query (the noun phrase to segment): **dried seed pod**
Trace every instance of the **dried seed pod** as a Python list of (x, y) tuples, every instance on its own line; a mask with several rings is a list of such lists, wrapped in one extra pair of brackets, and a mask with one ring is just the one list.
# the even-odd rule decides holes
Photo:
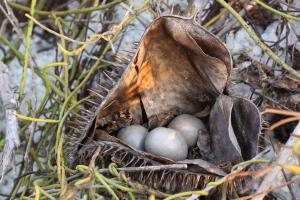
[[(90, 102), (83, 107), (93, 113), (84, 116), (83, 120), (79, 120), (78, 126), (67, 134), (66, 153), (70, 157), (69, 164), (75, 166), (76, 162), (87, 163), (97, 148), (101, 149), (99, 156), (108, 162), (112, 161), (121, 166), (134, 166), (164, 164), (174, 163), (173, 161), (147, 153), (132, 149), (113, 137), (101, 137), (101, 134), (109, 134), (117, 131), (121, 128), (133, 124), (146, 124), (151, 128), (166, 125), (176, 116), (182, 113), (199, 113), (208, 107), (212, 107), (225, 88), (232, 65), (231, 56), (225, 45), (217, 38), (191, 19), (174, 16), (163, 16), (158, 18), (149, 26), (145, 32), (134, 57), (118, 81), (107, 80), (100, 84), (95, 84)], [(201, 189), (209, 180), (216, 179), (216, 175), (194, 165), (186, 170), (168, 170), (144, 172), (133, 174), (128, 174), (132, 180), (139, 181), (160, 191), (172, 193), (187, 190)], [(235, 128), (242, 128), (238, 141), (246, 141), (248, 137), (242, 134), (244, 128), (237, 119)], [(91, 144), (95, 133), (99, 130), (101, 140)], [(211, 140), (204, 143), (216, 145), (217, 137), (210, 137)], [(243, 118), (248, 112), (238, 111), (237, 114)], [(245, 158), (252, 157), (252, 150), (250, 154), (244, 153)], [(251, 149), (255, 146), (255, 142), (251, 142)], [(83, 143), (87, 145), (79, 145)]]
[(174, 16), (163, 16), (155, 20), (148, 28), (145, 32), (134, 57), (129, 65), (123, 73), (119, 81), (114, 85), (111, 81), (100, 76), (100, 84), (93, 84), (93, 93), (90, 101), (97, 103), (95, 105), (85, 104), (84, 109), (89, 110), (93, 113), (86, 116), (84, 121), (80, 120), (76, 127), (67, 134), (66, 145), (66, 151), (71, 165), (76, 165), (76, 153), (82, 141), (89, 142), (85, 138), (93, 138), (95, 127), (109, 133), (116, 131), (123, 127), (133, 124), (141, 124), (146, 123), (152, 128), (165, 125), (170, 122), (173, 117), (181, 113), (196, 113), (213, 104), (218, 95), (222, 93), (226, 85), (227, 79), (232, 66), (232, 62), (230, 54), (225, 45), (217, 38), (191, 19)]
[(163, 127), (160, 127), (153, 129), (147, 136), (145, 140), (145, 150), (150, 153), (160, 156), (168, 158), (175, 161), (179, 160), (183, 160), (186, 159), (188, 151), (188, 147), (184, 137), (183, 138), (182, 134), (177, 131), (173, 129)]
[(144, 147), (145, 139), (148, 133), (148, 130), (144, 127), (140, 125), (130, 125), (132, 126), (125, 127), (121, 129), (118, 133), (117, 137), (122, 140), (129, 145), (135, 148), (140, 150), (144, 150)]

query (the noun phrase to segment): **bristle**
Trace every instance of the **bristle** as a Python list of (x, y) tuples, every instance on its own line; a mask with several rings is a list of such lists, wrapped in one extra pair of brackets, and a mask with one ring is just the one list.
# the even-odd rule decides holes
[(99, 90), (100, 88), (106, 91), (107, 92), (111, 91), (110, 90), (102, 85), (97, 83), (95, 84), (98, 86)]
[(106, 71), (103, 71), (103, 73), (108, 79), (109, 80), (112, 82), (113, 85), (115, 82), (107, 73)]
[(68, 124), (68, 128), (72, 129), (76, 132), (78, 133), (80, 130), (78, 127), (79, 126), (75, 124), (73, 125), (69, 123)]
[(109, 82), (111, 81), (106, 79), (105, 81), (100, 81), (100, 84), (98, 85), (100, 85), (105, 88), (107, 88), (104, 90), (109, 91), (110, 91), (110, 90), (113, 86), (114, 84), (111, 82)]
[(128, 55), (128, 53), (124, 54), (125, 53), (119, 53), (115, 56), (116, 60), (117, 60), (121, 62), (122, 63), (126, 63), (127, 64), (131, 61), (132, 55)]
[(90, 99), (86, 99), (85, 102), (86, 103), (93, 106), (94, 104), (95, 106), (98, 105), (98, 102), (94, 102), (94, 101)]
[[(123, 73), (124, 69), (120, 64), (116, 67), (109, 67), (104, 70), (102, 69), (95, 75), (90, 88), (86, 89), (89, 93), (89, 98), (85, 100), (83, 105), (78, 114), (74, 114), (73, 120), (68, 125), (69, 130), (66, 137), (67, 138), (65, 142), (67, 151), (67, 155), (70, 158), (69, 163), (70, 166), (74, 166), (75, 161), (76, 163), (77, 152), (80, 147), (79, 145), (82, 140), (88, 133), (89, 129), (98, 113), (99, 107), (105, 98), (111, 90), (119, 80)], [(70, 145), (75, 144), (77, 145)]]
[(106, 60), (103, 59), (102, 62), (104, 63), (111, 64), (111, 65), (115, 67), (113, 68), (123, 68), (123, 67), (122, 63), (116, 62), (114, 62)]
[(105, 72), (113, 79), (115, 80), (113, 81), (116, 81), (120, 78), (123, 71), (122, 70), (120, 74), (120, 70), (118, 71), (112, 71), (106, 70)]
[(75, 124), (78, 124), (80, 126), (85, 126), (86, 124), (86, 122), (84, 121), (78, 120), (78, 117), (75, 121)]
[(89, 121), (89, 117), (85, 115), (81, 114), (77, 116), (77, 118), (82, 120), (85, 121)]
[(90, 116), (95, 114), (91, 111), (87, 109), (81, 109), (83, 110), (79, 111), (85, 115)]
[(105, 97), (102, 95), (98, 92), (93, 89), (89, 89), (89, 91), (91, 94), (92, 95), (95, 97), (100, 98), (101, 100)]

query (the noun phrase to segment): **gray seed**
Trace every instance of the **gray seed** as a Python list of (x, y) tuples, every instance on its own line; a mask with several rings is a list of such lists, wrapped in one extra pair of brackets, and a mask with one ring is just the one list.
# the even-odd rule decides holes
[(188, 147), (183, 136), (177, 131), (173, 129), (163, 127), (159, 127), (154, 129), (146, 136), (145, 143), (145, 149), (146, 151), (155, 155), (162, 156), (170, 159), (175, 161), (182, 160), (186, 159), (188, 151)]
[(145, 138), (148, 133), (148, 130), (144, 127), (140, 125), (132, 125), (121, 129), (118, 133), (117, 137), (123, 141), (128, 144), (128, 145), (140, 150), (144, 150), (144, 144)]
[(169, 125), (168, 126), (168, 127), (176, 130), (182, 134), (186, 141), (189, 147), (195, 146), (198, 136), (198, 131), (204, 129), (206, 129), (205, 126), (202, 121), (194, 116), (186, 114), (182, 114), (173, 119)]

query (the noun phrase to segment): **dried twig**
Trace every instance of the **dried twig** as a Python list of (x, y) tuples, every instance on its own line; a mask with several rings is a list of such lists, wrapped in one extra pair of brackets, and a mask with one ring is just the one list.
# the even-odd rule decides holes
[(269, 130), (273, 130), (278, 127), (290, 122), (297, 121), (299, 121), (300, 119), (300, 113), (298, 112), (288, 111), (284, 110), (272, 109), (267, 109), (261, 113), (264, 114), (271, 113), (275, 114), (279, 114), (282, 115), (289, 116), (288, 118), (284, 119), (281, 120), (275, 123), (270, 127), (269, 126)]
[(263, 51), (271, 57), (277, 64), (281, 66), (287, 71), (291, 74), (300, 79), (300, 74), (295, 70), (284, 62), (265, 44), (264, 44), (256, 34), (254, 31), (240, 15), (228, 4), (223, 0), (217, 0), (217, 2), (218, 2), (232, 14), (246, 31), (249, 35)]
[[(280, 176), (278, 175), (282, 173), (282, 167), (280, 166), (276, 166), (264, 179), (256, 193), (259, 193), (277, 185), (279, 185), (285, 182), (284, 176)], [(300, 163), (299, 158), (295, 155), (293, 154), (291, 149), (289, 148), (283, 148), (279, 154), (278, 156), (277, 163), (283, 164), (294, 165), (299, 165)], [(290, 137), (286, 144), (288, 146), (292, 146), (300, 135), (300, 122), (299, 122), (293, 133)], [(255, 200), (259, 200), (264, 199), (264, 198), (267, 193), (263, 193), (263, 194), (256, 197)]]
[(297, 178), (294, 178), (291, 180), (283, 184), (281, 184), (277, 186), (273, 187), (261, 192), (254, 194), (239, 198), (237, 199), (240, 200), (244, 200), (253, 199), (253, 198), (263, 194), (266, 194), (271, 192), (277, 189), (279, 189), (283, 187), (287, 187), (286, 186), (291, 184), (295, 182), (300, 180), (300, 177), (295, 177)]
[(11, 9), (8, 5), (7, 0), (4, 1), (4, 2), (6, 9), (0, 4), (0, 9), (9, 21), (20, 38), (22, 38), (25, 42), (25, 38), (22, 32), (22, 30), (19, 23), (17, 19), (13, 13)]
[(2, 166), (2, 173), (1, 177), (0, 182), (3, 180), (4, 176), (5, 173), (13, 155), (15, 148), (19, 146), (20, 142), (18, 132), (18, 124), (16, 115), (17, 103), (16, 98), (15, 100), (14, 94), (9, 85), (9, 73), (7, 65), (5, 65), (1, 60), (0, 63), (0, 84), (1, 88), (0, 93), (1, 101), (2, 99), (5, 115), (5, 121), (6, 121), (5, 125), (6, 129), (5, 134), (6, 138), (5, 139), (6, 143), (4, 149), (2, 158), (0, 163)]
[[(166, 169), (187, 169), (187, 164), (169, 164), (171, 165), (166, 165), (148, 166), (133, 167), (129, 167), (115, 168), (119, 171), (128, 172), (132, 172), (149, 171), (158, 171)], [(107, 168), (103, 169), (98, 169), (99, 173), (105, 173), (109, 172), (109, 169)]]

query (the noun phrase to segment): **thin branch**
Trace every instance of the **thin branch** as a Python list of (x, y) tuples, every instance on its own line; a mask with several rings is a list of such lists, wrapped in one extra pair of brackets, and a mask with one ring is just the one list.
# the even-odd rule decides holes
[[(283, 176), (278, 176), (280, 175), (282, 171), (282, 167), (280, 166), (276, 166), (264, 179), (256, 193), (259, 193), (268, 189), (272, 187), (280, 184), (285, 181)], [(299, 165), (299, 159), (297, 156), (293, 154), (291, 149), (289, 148), (282, 148), (281, 152), (279, 153), (278, 158), (276, 162), (281, 164), (298, 165)], [(300, 122), (299, 122), (293, 133), (290, 137), (286, 144), (286, 146), (291, 146), (296, 142), (297, 138), (297, 137), (294, 136), (300, 136)], [(255, 200), (260, 200), (264, 198), (266, 194), (267, 193), (263, 193), (263, 194), (256, 197)]]
[[(158, 171), (166, 169), (187, 169), (187, 164), (169, 164), (171, 165), (166, 165), (148, 166), (133, 167), (129, 167), (115, 168), (119, 171), (128, 172), (133, 172), (150, 171)], [(106, 173), (110, 172), (108, 168), (103, 168), (105, 169), (98, 169), (99, 173)]]
[(227, 3), (223, 0), (215, 0), (219, 3), (225, 8), (233, 15), (246, 31), (249, 35), (263, 51), (271, 57), (277, 64), (281, 66), (287, 71), (291, 74), (300, 79), (300, 74), (295, 70), (291, 67), (282, 61), (281, 60), (271, 49), (262, 42), (256, 34), (255, 32), (240, 15)]
[(264, 195), (276, 190), (292, 184), (295, 182), (300, 180), (300, 177), (295, 177), (297, 178), (292, 178), (294, 179), (290, 180), (287, 182), (274, 187), (268, 189), (261, 192), (250, 195), (243, 197), (235, 199), (237, 200), (244, 200), (253, 199), (253, 198), (258, 196), (260, 195)]
[(252, 0), (256, 3), (265, 9), (270, 11), (280, 16), (285, 17), (285, 18), (294, 20), (300, 22), (300, 18), (295, 16), (290, 15), (279, 11), (269, 6), (263, 2), (259, 0)]
[(2, 167), (2, 173), (1, 177), (0, 182), (2, 182), (5, 173), (9, 164), (10, 164), (15, 148), (16, 148), (20, 145), (20, 141), (18, 133), (18, 123), (16, 115), (17, 103), (15, 96), (9, 85), (9, 73), (7, 65), (5, 65), (1, 60), (0, 62), (0, 87), (1, 85), (0, 94), (1, 100), (2, 100), (5, 113), (6, 128), (5, 135), (5, 145), (2, 158), (0, 164)]
[(285, 110), (275, 109), (271, 109), (267, 108), (266, 110), (261, 113), (263, 115), (268, 113), (277, 114), (289, 116), (296, 117), (300, 117), (300, 112), (289, 111)]
[(28, 18), (33, 22), (38, 25), (43, 29), (52, 34), (58, 37), (62, 38), (71, 42), (73, 42), (77, 44), (85, 44), (85, 42), (78, 41), (73, 39), (61, 34), (54, 31), (50, 29), (44, 25), (42, 24), (37, 20), (33, 17), (28, 14), (26, 14), (24, 15)]
[[(21, 79), (20, 88), (19, 92), (20, 91), (19, 99), (22, 101), (22, 100), (24, 96), (25, 86), (27, 75), (27, 69), (30, 63), (30, 50), (31, 38), (33, 30), (33, 22), (31, 21), (29, 21), (26, 38), (25, 48), (24, 61), (24, 65), (22, 74)], [(34, 15), (36, 0), (32, 0), (31, 5), (30, 14), (33, 15)]]

